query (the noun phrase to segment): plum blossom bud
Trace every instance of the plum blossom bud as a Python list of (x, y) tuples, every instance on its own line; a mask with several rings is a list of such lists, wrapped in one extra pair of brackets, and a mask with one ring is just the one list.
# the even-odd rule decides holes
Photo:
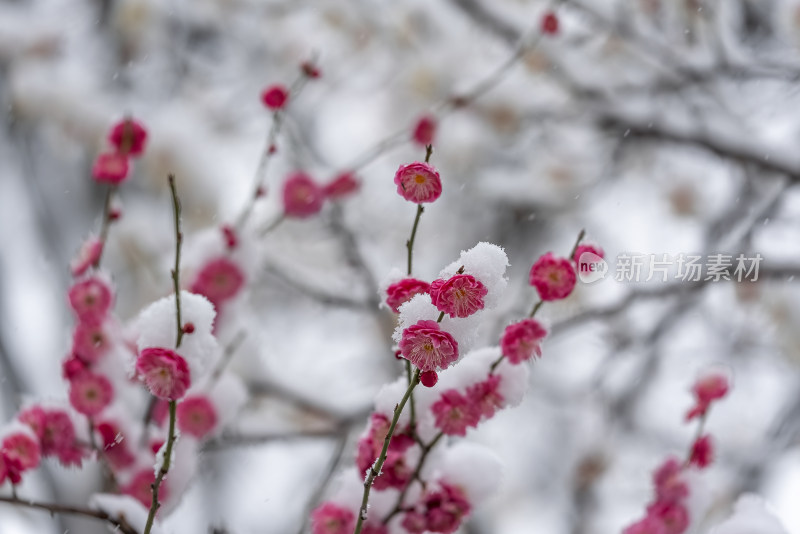
[(696, 466), (701, 469), (705, 468), (713, 462), (713, 457), (714, 453), (713, 448), (713, 442), (710, 435), (706, 434), (695, 441), (692, 447), (689, 463)]
[(713, 402), (726, 396), (730, 388), (728, 376), (720, 371), (711, 371), (706, 373), (697, 380), (692, 388), (695, 398), (695, 405), (687, 414), (686, 419), (690, 420), (696, 417), (701, 417), (705, 415)]
[(276, 84), (269, 87), (264, 90), (261, 95), (261, 99), (264, 105), (271, 110), (275, 111), (284, 107), (289, 97), (289, 93), (286, 87), (280, 84)]
[(397, 191), (404, 199), (418, 204), (433, 202), (439, 198), (442, 192), (442, 186), (439, 174), (434, 167), (427, 163), (419, 162), (415, 162), (407, 165), (401, 165), (395, 175), (394, 182), (397, 186)]
[(413, 131), (412, 138), (416, 143), (424, 147), (432, 144), (433, 142), (437, 127), (436, 119), (429, 115), (424, 115), (418, 119)]
[(563, 299), (569, 296), (575, 287), (577, 279), (574, 267), (568, 259), (554, 256), (550, 251), (542, 256), (535, 262), (530, 271), (530, 284), (534, 286), (543, 301), (551, 301)]
[(421, 372), (420, 377), (420, 383), (424, 386), (430, 388), (436, 385), (438, 381), (438, 374), (434, 371), (429, 371)]
[(116, 152), (108, 152), (99, 154), (92, 168), (92, 175), (96, 182), (107, 183), (117, 185), (124, 181), (128, 175), (129, 169), (128, 159), (126, 155)]
[(283, 193), (283, 197), (284, 211), (287, 216), (299, 218), (306, 218), (316, 214), (321, 210), (324, 198), (323, 190), (305, 173), (299, 172), (290, 176), (284, 184)]
[(141, 123), (133, 119), (128, 118), (116, 123), (111, 129), (109, 135), (109, 142), (117, 149), (118, 153), (134, 157), (139, 156), (143, 154), (147, 137), (147, 131)]
[(556, 14), (552, 12), (548, 12), (542, 17), (541, 24), (541, 30), (543, 34), (550, 35), (554, 35), (558, 33), (559, 29), (559, 20)]
[(340, 174), (322, 188), (323, 194), (327, 198), (336, 200), (345, 198), (355, 193), (359, 190), (361, 184), (353, 174), (349, 172), (345, 172)]
[(70, 266), (71, 272), (73, 277), (77, 277), (82, 275), (94, 264), (98, 261), (102, 254), (103, 246), (103, 242), (99, 239), (95, 237), (89, 237), (82, 245), (76, 257), (71, 261)]

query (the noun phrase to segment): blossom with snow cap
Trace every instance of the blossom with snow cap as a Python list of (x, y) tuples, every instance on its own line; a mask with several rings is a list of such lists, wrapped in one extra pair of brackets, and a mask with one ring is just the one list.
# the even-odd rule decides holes
[(507, 284), (506, 270), (509, 265), (508, 258), (503, 248), (488, 242), (480, 242), (470, 249), (461, 252), (458, 260), (451, 263), (440, 272), (438, 278), (447, 280), (459, 275), (468, 275), (481, 284), (486, 290), (481, 297), (483, 304), (482, 309), (492, 309), (499, 304)]
[(431, 283), (430, 292), (432, 301), (439, 311), (447, 314), (451, 317), (465, 318), (484, 308), (484, 298), (488, 292), (486, 286), (473, 276), (469, 274), (456, 274), (446, 280), (438, 279)]
[(393, 312), (398, 313), (400, 306), (418, 294), (427, 293), (430, 291), (430, 284), (424, 281), (413, 278), (404, 278), (389, 285), (386, 289), (386, 296), (385, 300), (386, 304)]
[[(183, 382), (188, 389), (189, 384), (200, 383), (218, 357), (218, 345), (213, 332), (213, 325), (216, 314), (214, 307), (206, 297), (183, 290), (180, 295), (183, 324), (192, 323), (195, 328), (193, 333), (183, 336), (180, 348), (174, 348), (177, 340), (177, 321), (175, 311), (175, 295), (170, 295), (152, 303), (140, 312), (134, 327), (138, 331), (137, 344), (140, 354), (138, 360), (145, 358), (141, 364), (145, 369), (139, 369), (140, 365), (137, 360), (136, 366), (140, 374), (146, 371), (154, 384), (159, 383), (168, 391), (170, 384), (180, 389)], [(166, 376), (159, 373), (167, 373), (174, 380), (166, 380)], [(149, 351), (145, 356), (145, 350), (153, 348), (159, 351)]]
[(183, 397), (191, 384), (191, 373), (185, 359), (172, 350), (161, 347), (149, 347), (141, 351), (136, 362), (136, 370), (152, 395), (161, 399), (176, 400)]
[(442, 192), (442, 186), (439, 174), (433, 166), (427, 163), (421, 162), (415, 162), (410, 164), (400, 166), (395, 175), (394, 182), (397, 186), (397, 193), (403, 197), (404, 199), (417, 204), (433, 202), (439, 198)]

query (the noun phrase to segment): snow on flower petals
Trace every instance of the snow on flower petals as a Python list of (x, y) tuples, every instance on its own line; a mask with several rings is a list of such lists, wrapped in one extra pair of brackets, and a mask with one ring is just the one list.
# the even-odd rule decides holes
[(432, 301), (439, 311), (447, 314), (451, 317), (465, 318), (484, 308), (484, 298), (488, 292), (487, 287), (473, 276), (468, 274), (457, 274), (446, 280), (435, 280), (431, 285), (430, 292)]
[(421, 320), (403, 331), (399, 346), (402, 356), (423, 371), (438, 370), (447, 367), (458, 359), (458, 345), (452, 335), (440, 328), (439, 324), (431, 320)]
[(401, 165), (395, 175), (394, 182), (397, 186), (397, 192), (405, 199), (416, 204), (433, 202), (438, 199), (442, 192), (442, 186), (440, 176), (433, 166), (429, 164), (421, 162), (416, 162), (406, 165)]
[(301, 172), (291, 175), (284, 184), (283, 191), (283, 199), (285, 216), (300, 218), (306, 218), (316, 214), (321, 210), (324, 199), (324, 194), (323, 189), (316, 184), (307, 174)]
[(394, 313), (399, 313), (399, 307), (417, 294), (426, 293), (430, 292), (430, 284), (421, 280), (410, 278), (405, 278), (389, 285), (386, 290), (386, 304)]
[(511, 364), (518, 364), (534, 357), (541, 357), (542, 353), (540, 344), (543, 339), (547, 335), (547, 331), (537, 320), (528, 318), (507, 326), (501, 338), (501, 343), (502, 352), (508, 359)]
[(569, 296), (575, 287), (577, 279), (573, 265), (568, 259), (555, 256), (550, 251), (539, 258), (531, 268), (529, 280), (531, 285), (535, 287), (542, 301), (551, 301), (563, 299)]
[(158, 347), (151, 347), (142, 350), (136, 362), (136, 370), (151, 393), (158, 398), (169, 400), (176, 400), (182, 398), (191, 384), (191, 380), (189, 368), (185, 360), (175, 352), (169, 349)]

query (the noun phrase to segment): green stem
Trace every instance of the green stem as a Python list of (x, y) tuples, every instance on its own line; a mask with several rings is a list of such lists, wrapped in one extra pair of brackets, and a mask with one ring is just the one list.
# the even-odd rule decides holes
[(100, 254), (93, 264), (94, 268), (99, 268), (103, 254), (104, 254), (109, 231), (111, 223), (111, 219), (110, 215), (111, 211), (111, 204), (114, 193), (116, 189), (116, 185), (108, 185), (104, 202), (103, 213), (99, 237), (102, 247), (100, 251)]
[(179, 271), (181, 247), (183, 238), (180, 225), (181, 207), (180, 201), (177, 193), (174, 175), (170, 174), (168, 178), (172, 198), (173, 208), (175, 233), (176, 237), (175, 262), (172, 274), (176, 303), (177, 339), (176, 344), (176, 348), (180, 347), (184, 333), (181, 316), (180, 291)]
[(159, 489), (170, 468), (173, 447), (176, 440), (175, 428), (176, 424), (176, 409), (177, 401), (171, 400), (169, 403), (169, 432), (164, 455), (163, 461), (155, 480), (151, 487), (152, 489), (152, 501), (147, 520), (143, 534), (150, 534), (154, 521), (156, 513), (161, 504), (159, 501)]
[(413, 390), (419, 382), (420, 370), (416, 369), (410, 384), (400, 402), (395, 408), (393, 418), (384, 441), (382, 450), (377, 460), (371, 468), (367, 477), (364, 483), (364, 488), (360, 510), (354, 532), (354, 534), (360, 534), (363, 528), (363, 524), (367, 517), (368, 504), (370, 491), (375, 478), (379, 475), (387, 457), (388, 450), (392, 437), (400, 416), (405, 405), (411, 396)]
[(412, 268), (413, 248), (418, 226), (421, 216), (424, 211), (424, 207), (420, 204), (418, 204), (416, 215), (412, 229), (411, 235), (409, 239), (406, 244), (408, 253), (407, 254), (407, 274), (409, 277), (412, 273)]
[(444, 435), (444, 432), (439, 432), (433, 440), (429, 444), (422, 446), (422, 454), (413, 474), (410, 478), (408, 483), (403, 489), (400, 494), (393, 510), (383, 519), (382, 523), (385, 525), (397, 514), (403, 510), (403, 503), (413, 481), (418, 479), (422, 482), (420, 478), (420, 474), (430, 451), (431, 451)]

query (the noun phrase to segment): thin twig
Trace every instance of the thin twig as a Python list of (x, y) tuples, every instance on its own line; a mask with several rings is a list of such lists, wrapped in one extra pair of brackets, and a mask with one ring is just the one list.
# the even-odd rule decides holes
[(59, 514), (79, 516), (105, 521), (117, 529), (124, 534), (138, 534), (138, 532), (128, 524), (123, 516), (116, 518), (103, 511), (58, 504), (38, 502), (27, 499), (21, 499), (14, 497), (0, 496), (0, 502), (22, 507), (47, 511), (53, 514)]
[(379, 475), (387, 457), (388, 449), (396, 426), (402, 411), (416, 386), (419, 382), (420, 370), (416, 369), (411, 382), (399, 404), (395, 408), (393, 418), (386, 435), (381, 453), (369, 471), (364, 483), (364, 489), (359, 513), (354, 532), (354, 534), (360, 534), (362, 530), (364, 522), (367, 518), (367, 514), (370, 491), (375, 478)]

